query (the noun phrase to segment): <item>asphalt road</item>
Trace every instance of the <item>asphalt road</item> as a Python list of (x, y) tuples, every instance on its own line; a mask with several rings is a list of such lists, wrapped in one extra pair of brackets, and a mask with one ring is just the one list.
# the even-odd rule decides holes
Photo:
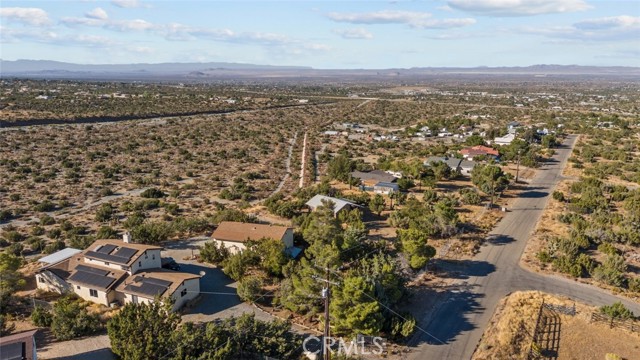
[(599, 306), (621, 301), (636, 314), (640, 314), (640, 304), (612, 295), (606, 291), (595, 287), (557, 276), (548, 276), (530, 272), (520, 267), (519, 262), (527, 241), (534, 230), (537, 223), (556, 184), (562, 179), (561, 174), (575, 142), (577, 136), (570, 136), (556, 152), (552, 160), (540, 169), (521, 196), (513, 204), (503, 219), (490, 234), (487, 242), (473, 260), (458, 262), (448, 262), (447, 267), (457, 279), (443, 302), (439, 304), (426, 324), (419, 324), (425, 331), (418, 332), (412, 343), (417, 347), (407, 358), (418, 360), (430, 359), (439, 360), (450, 359), (455, 360), (470, 359), (500, 300), (511, 292), (521, 290), (539, 290), (549, 293), (567, 296), (577, 301)]

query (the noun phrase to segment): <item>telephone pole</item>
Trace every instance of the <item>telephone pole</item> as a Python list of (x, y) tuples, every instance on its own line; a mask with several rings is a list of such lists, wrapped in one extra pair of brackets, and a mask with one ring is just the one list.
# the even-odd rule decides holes
[(330, 330), (330, 314), (329, 310), (331, 293), (330, 284), (339, 285), (339, 284), (330, 280), (330, 270), (327, 266), (324, 269), (326, 273), (325, 278), (321, 278), (317, 276), (312, 277), (317, 281), (325, 283), (322, 289), (321, 294), (324, 301), (324, 330), (323, 335), (322, 348), (323, 360), (331, 360), (331, 355), (329, 342)]

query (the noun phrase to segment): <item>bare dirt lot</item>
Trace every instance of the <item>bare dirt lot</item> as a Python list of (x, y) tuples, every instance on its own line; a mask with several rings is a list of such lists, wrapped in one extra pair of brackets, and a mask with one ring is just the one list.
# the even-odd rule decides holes
[(615, 354), (624, 359), (640, 359), (640, 334), (616, 328), (611, 329), (608, 325), (589, 321), (592, 313), (598, 309), (582, 304), (576, 304), (571, 300), (537, 292), (516, 292), (502, 300), (473, 356), (474, 360), (525, 359), (531, 346), (532, 335), (540, 305), (544, 299), (545, 303), (565, 307), (570, 310), (575, 304), (576, 315), (572, 316), (557, 312), (560, 321), (559, 342), (557, 349), (557, 360), (603, 360), (607, 354)]

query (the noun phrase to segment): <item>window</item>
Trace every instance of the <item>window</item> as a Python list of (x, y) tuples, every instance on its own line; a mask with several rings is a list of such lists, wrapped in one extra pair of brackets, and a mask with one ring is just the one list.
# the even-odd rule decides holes
[(152, 260), (155, 260), (155, 254), (152, 254)]
[(187, 290), (186, 288), (182, 290), (181, 293), (181, 297), (183, 297), (187, 294)]
[(148, 255), (146, 251), (144, 254), (145, 255), (145, 259), (149, 258), (148, 257)]
[(141, 261), (139, 261), (138, 265), (139, 263), (139, 267), (141, 267)]
[(78, 284), (76, 287), (79, 291), (81, 288)]
[(109, 266), (111, 264), (108, 262), (104, 262), (105, 266)]
[(45, 283), (45, 281), (43, 277), (39, 276), (38, 277), (39, 282), (44, 283)]
[(93, 289), (90, 289), (90, 296), (94, 297), (98, 297), (98, 293), (97, 290)]
[(125, 271), (128, 271), (130, 269), (128, 267), (123, 265), (122, 267), (121, 265), (121, 269)]

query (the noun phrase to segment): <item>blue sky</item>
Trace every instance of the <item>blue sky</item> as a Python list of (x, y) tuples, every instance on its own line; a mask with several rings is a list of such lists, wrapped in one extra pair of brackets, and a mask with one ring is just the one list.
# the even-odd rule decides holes
[(564, 64), (640, 66), (640, 1), (570, 0), (437, 0), (415, 1), (221, 1), (122, 0), (104, 1), (13, 1), (3, 0), (0, 6), (0, 57), (5, 60), (39, 59), (91, 64), (121, 63), (200, 62), (216, 61), (279, 65), (300, 65), (318, 68), (399, 68), (441, 66), (526, 66), (536, 64)]

